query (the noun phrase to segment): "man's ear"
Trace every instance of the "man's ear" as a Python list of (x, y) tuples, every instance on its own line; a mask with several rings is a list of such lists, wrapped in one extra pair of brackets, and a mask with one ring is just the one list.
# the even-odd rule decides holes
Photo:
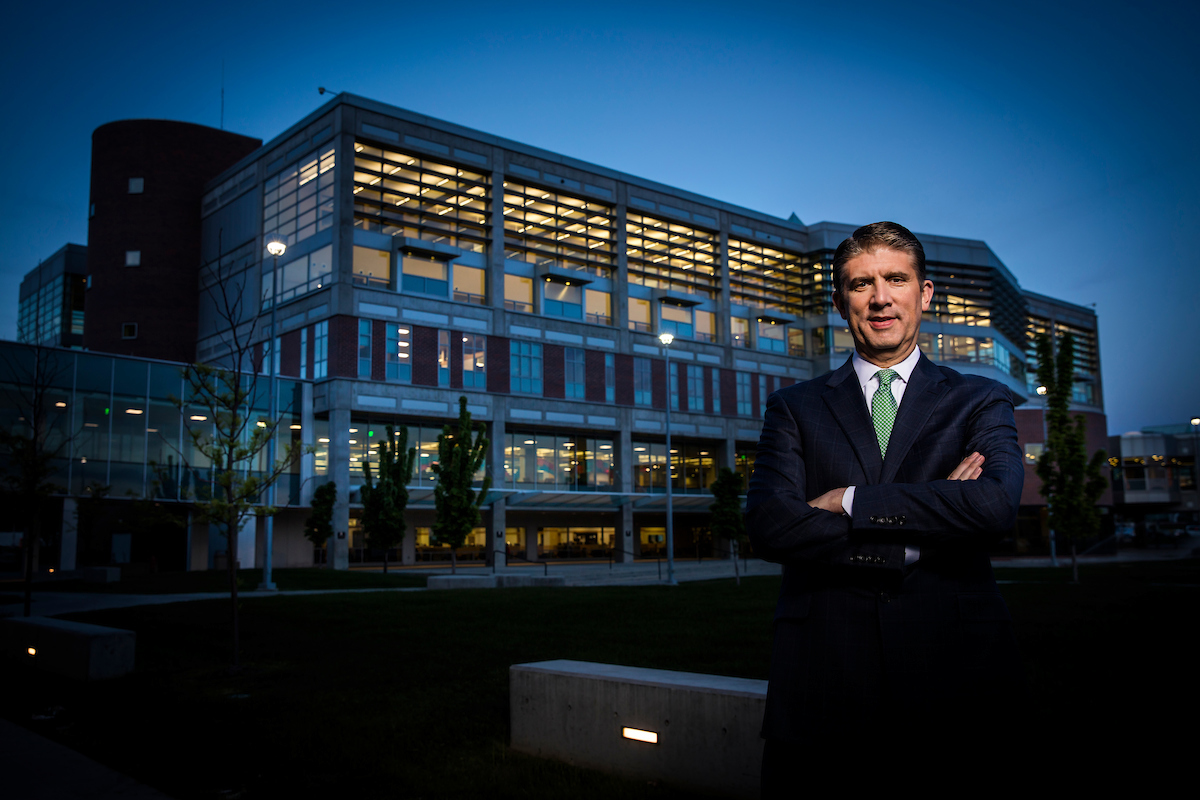
[(844, 307), (844, 299), (840, 291), (835, 290), (832, 295), (832, 301), (835, 307), (838, 311), (843, 320), (848, 318)]
[(928, 311), (934, 292), (934, 284), (929, 280), (925, 280), (922, 286), (922, 311)]

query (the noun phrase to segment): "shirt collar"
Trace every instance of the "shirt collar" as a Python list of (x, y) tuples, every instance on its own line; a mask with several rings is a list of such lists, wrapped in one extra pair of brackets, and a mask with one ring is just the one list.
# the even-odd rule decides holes
[[(866, 387), (881, 368), (862, 358), (856, 350), (852, 356), (852, 364), (861, 387)], [(915, 347), (912, 353), (901, 362), (890, 367), (898, 374), (899, 379), (906, 385), (921, 356), (920, 347)]]

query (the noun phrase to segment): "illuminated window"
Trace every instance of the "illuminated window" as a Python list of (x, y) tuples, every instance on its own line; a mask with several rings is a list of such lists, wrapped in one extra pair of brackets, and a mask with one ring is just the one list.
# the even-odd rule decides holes
[(504, 182), (505, 258), (534, 264), (579, 269), (603, 276), (615, 266), (615, 212), (611, 206), (510, 181)]
[(141, 262), (141, 252), (137, 250), (130, 250), (125, 252), (125, 266), (129, 267), (136, 266), (140, 266)]
[(728, 260), (732, 304), (755, 308), (774, 308), (791, 315), (817, 314), (826, 313), (828, 306), (828, 283), (822, 262), (811, 262), (809, 258), (769, 247), (731, 238), (728, 242)]
[(402, 261), (402, 287), (404, 292), (419, 293), (446, 297), (449, 286), (447, 278), (447, 263), (441, 260), (405, 255)]
[(757, 350), (782, 353), (786, 351), (786, 325), (780, 324), (773, 320), (759, 319), (758, 323)]
[(571, 435), (519, 432), (510, 432), (506, 435), (505, 450), (505, 483), (514, 488), (541, 488), (580, 491), (611, 491), (614, 487), (614, 441), (607, 438), (589, 438)]
[(144, 178), (139, 177), (128, 178), (128, 194), (142, 194), (144, 190)]
[(628, 299), (629, 315), (629, 328), (636, 331), (651, 332), (651, 327), (650, 300), (631, 297)]
[(545, 314), (572, 319), (583, 319), (583, 290), (581, 286), (555, 281), (547, 280), (542, 283), (543, 289), (543, 302), (542, 309)]
[(438, 386), (445, 387), (450, 385), (450, 339), (451, 335), (450, 331), (442, 330), (438, 331), (437, 372)]
[(486, 389), (486, 374), (485, 367), (486, 345), (486, 336), (474, 334), (463, 334), (462, 338), (463, 356), (463, 388)]
[(485, 283), (485, 270), (471, 267), (455, 264), (452, 266), (453, 282), (453, 300), (460, 302), (474, 303), (482, 305), (486, 304)]
[(391, 287), (391, 253), (385, 250), (357, 246), (353, 247), (353, 283), (378, 288), (387, 289)]
[(630, 283), (700, 295), (713, 298), (719, 286), (717, 271), (717, 251), (719, 242), (717, 234), (651, 217), (628, 213), (626, 225), (626, 248)]
[(316, 151), (287, 166), (268, 179), (264, 185), (263, 212), (263, 236), (278, 235), (290, 246), (332, 226), (334, 207), (335, 150), (331, 144), (320, 151)]
[(611, 312), (611, 298), (608, 292), (599, 290), (587, 289), (585, 293), (586, 303), (586, 320), (592, 323), (606, 325), (611, 325), (612, 321)]
[(731, 333), (732, 343), (734, 347), (738, 347), (745, 348), (749, 346), (749, 323), (748, 319), (736, 316), (731, 318)]
[(412, 376), (411, 356), (412, 346), (411, 330), (408, 326), (389, 323), (385, 325), (386, 352), (386, 379), (391, 381), (406, 382), (411, 382)]
[(509, 274), (505, 274), (504, 278), (505, 282), (505, 308), (509, 310), (518, 311), (529, 313), (533, 312), (533, 282), (532, 278)]
[(692, 310), (690, 306), (679, 305), (663, 302), (660, 306), (660, 332), (670, 332), (677, 338), (692, 339), (694, 332)]
[[(271, 275), (275, 275), (276, 284), (274, 288), (279, 302), (283, 302), (329, 285), (332, 280), (332, 246), (327, 246), (282, 264), (272, 274), (271, 261), (264, 260), (262, 284), (263, 308), (269, 307), (272, 295)], [(355, 248), (356, 254), (355, 262), (358, 263), (357, 251), (364, 248)], [(372, 254), (378, 251), (365, 251)]]
[(354, 203), (355, 225), (361, 229), (453, 246), (471, 252), (483, 252), (489, 238), (489, 177), (485, 174), (453, 165), (357, 142), (355, 146)]

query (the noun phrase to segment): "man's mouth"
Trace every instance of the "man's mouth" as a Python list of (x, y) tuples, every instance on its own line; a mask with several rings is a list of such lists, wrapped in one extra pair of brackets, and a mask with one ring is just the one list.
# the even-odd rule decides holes
[(872, 317), (867, 320), (873, 329), (885, 329), (891, 326), (895, 322), (897, 318), (893, 317)]

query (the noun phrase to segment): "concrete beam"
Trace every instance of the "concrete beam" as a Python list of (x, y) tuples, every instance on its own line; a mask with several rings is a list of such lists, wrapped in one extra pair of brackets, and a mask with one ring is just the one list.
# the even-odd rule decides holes
[[(653, 780), (706, 793), (758, 798), (763, 745), (759, 733), (765, 707), (767, 681), (564, 660), (555, 660), (510, 666), (510, 707), (513, 750), (640, 779)], [(653, 743), (635, 739), (630, 735), (656, 739)]]
[(87, 681), (119, 677), (133, 671), (136, 640), (136, 634), (132, 631), (43, 617), (25, 617), (0, 620), (0, 645), (5, 656), (30, 662), (38, 669), (82, 681)]

